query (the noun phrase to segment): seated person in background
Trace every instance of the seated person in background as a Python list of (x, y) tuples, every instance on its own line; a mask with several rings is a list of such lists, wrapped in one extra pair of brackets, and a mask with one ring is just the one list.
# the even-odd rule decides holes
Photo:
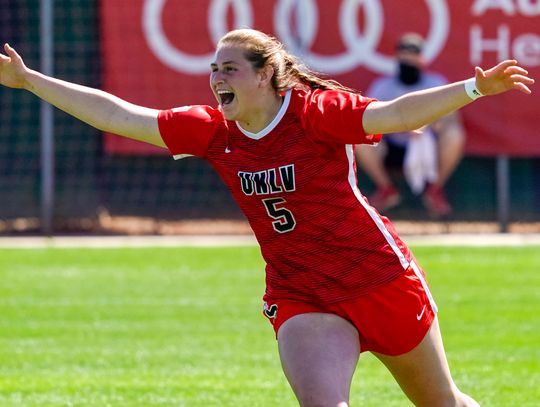
[[(389, 169), (398, 168), (402, 171), (414, 194), (422, 193), (423, 202), (432, 216), (439, 217), (449, 215), (452, 209), (445, 196), (443, 187), (461, 159), (465, 140), (465, 135), (458, 112), (454, 112), (430, 126), (408, 133), (398, 133), (386, 135), (378, 146), (359, 145), (356, 149), (357, 162), (375, 184), (376, 190), (369, 200), (371, 204), (381, 211), (397, 206), (401, 200), (401, 196), (397, 188), (393, 185)], [(446, 84), (447, 80), (441, 74), (425, 71), (425, 62), (422, 56), (423, 38), (415, 33), (407, 33), (400, 38), (396, 46), (397, 75), (377, 78), (365, 93), (367, 96), (382, 100), (391, 100), (406, 93)]]

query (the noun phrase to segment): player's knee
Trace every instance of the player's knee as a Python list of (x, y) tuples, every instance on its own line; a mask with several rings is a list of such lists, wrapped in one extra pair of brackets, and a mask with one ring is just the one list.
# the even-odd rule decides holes
[(333, 402), (328, 403), (322, 402), (309, 402), (306, 404), (300, 402), (300, 406), (303, 407), (347, 407), (350, 405), (346, 402), (338, 402), (337, 404)]
[(464, 393), (461, 393), (461, 402), (463, 407), (480, 407), (480, 405), (478, 402), (468, 395)]
[(349, 407), (348, 397), (336, 395), (333, 396), (329, 394), (315, 394), (312, 393), (308, 394), (296, 394), (300, 407)]
[(418, 407), (479, 407), (480, 405), (473, 399), (469, 396), (456, 389), (440, 392), (432, 393), (418, 400), (414, 404)]

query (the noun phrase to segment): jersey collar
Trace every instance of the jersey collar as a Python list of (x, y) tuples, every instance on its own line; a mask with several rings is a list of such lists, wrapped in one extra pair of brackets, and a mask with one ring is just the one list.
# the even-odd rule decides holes
[(246, 136), (250, 138), (255, 140), (259, 140), (268, 134), (276, 127), (283, 117), (287, 110), (291, 99), (292, 90), (288, 90), (284, 96), (284, 100), (281, 107), (277, 114), (271, 122), (263, 129), (259, 132), (255, 133), (250, 132), (242, 128), (238, 122), (235, 122), (238, 129)]

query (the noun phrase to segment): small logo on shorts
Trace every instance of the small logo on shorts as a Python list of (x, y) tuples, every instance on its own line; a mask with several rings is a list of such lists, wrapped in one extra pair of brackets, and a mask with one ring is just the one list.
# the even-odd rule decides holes
[(264, 311), (263, 311), (266, 317), (270, 319), (275, 319), (277, 315), (278, 307), (276, 304), (268, 305), (269, 304), (265, 302), (264, 305)]
[(426, 305), (425, 304), (421, 312), (421, 313), (416, 315), (417, 320), (420, 321), (422, 318), (426, 309)]

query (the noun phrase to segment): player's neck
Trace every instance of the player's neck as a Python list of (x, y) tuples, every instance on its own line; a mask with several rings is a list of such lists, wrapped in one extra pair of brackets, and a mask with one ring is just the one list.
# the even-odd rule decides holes
[(245, 130), (252, 133), (258, 133), (267, 127), (277, 115), (283, 103), (283, 97), (276, 95), (271, 98), (266, 98), (261, 107), (257, 109), (256, 107), (251, 111), (249, 116), (244, 120), (238, 120), (238, 124)]

